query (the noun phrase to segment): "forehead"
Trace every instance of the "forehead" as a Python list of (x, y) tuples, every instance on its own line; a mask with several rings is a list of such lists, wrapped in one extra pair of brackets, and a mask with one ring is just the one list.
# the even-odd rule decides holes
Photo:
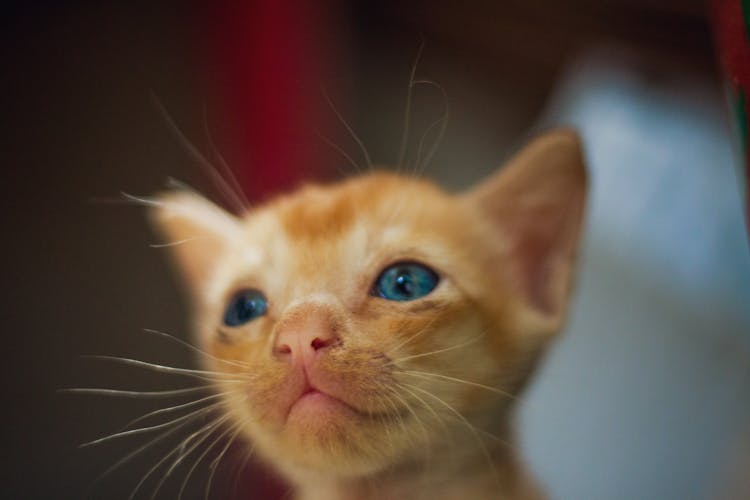
[(326, 244), (343, 238), (364, 225), (372, 234), (399, 227), (417, 230), (436, 214), (447, 210), (452, 203), (452, 198), (429, 183), (386, 173), (377, 173), (353, 179), (336, 185), (324, 187), (310, 186), (279, 200), (268, 208), (275, 213), (279, 226), (289, 240), (295, 243), (313, 242), (317, 244)]
[(333, 268), (340, 269), (363, 267), (371, 260), (401, 251), (437, 250), (445, 243), (455, 239), (461, 226), (455, 200), (429, 183), (388, 174), (373, 174), (328, 187), (311, 186), (277, 200), (249, 219), (249, 235), (267, 254), (267, 265), (283, 265), (285, 274), (292, 272), (299, 278), (330, 273)]

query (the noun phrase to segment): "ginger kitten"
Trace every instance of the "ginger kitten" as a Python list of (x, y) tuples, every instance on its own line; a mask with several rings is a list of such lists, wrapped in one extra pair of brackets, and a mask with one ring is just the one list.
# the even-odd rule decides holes
[(152, 211), (153, 221), (168, 242), (182, 242), (169, 248), (194, 302), (196, 343), (213, 357), (204, 357), (204, 369), (221, 374), (222, 411), (233, 431), (291, 483), (299, 499), (425, 498), (518, 499), (545, 498), (519, 458), (510, 421), (513, 408), (539, 357), (564, 322), (586, 194), (586, 175), (578, 137), (571, 131), (554, 131), (532, 141), (501, 170), (464, 194), (448, 194), (427, 181), (378, 171), (328, 186), (309, 185), (236, 217), (191, 192), (170, 192), (160, 196)]

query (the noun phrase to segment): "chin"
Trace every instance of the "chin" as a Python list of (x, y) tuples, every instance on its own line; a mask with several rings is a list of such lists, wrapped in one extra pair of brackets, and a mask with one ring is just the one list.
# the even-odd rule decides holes
[(342, 478), (369, 475), (385, 468), (392, 458), (393, 448), (386, 440), (385, 425), (357, 413), (345, 407), (320, 412), (305, 408), (293, 410), (283, 430), (271, 439), (264, 454), (279, 468), (288, 472), (290, 477), (303, 477), (313, 475), (320, 475), (330, 478)]
[(260, 406), (258, 401), (234, 401), (231, 405), (238, 420), (244, 424), (246, 438), (253, 443), (260, 458), (268, 462), (294, 482), (307, 480), (311, 477), (323, 477), (331, 479), (360, 477), (373, 474), (388, 467), (402, 451), (403, 445), (409, 439), (399, 437), (403, 430), (393, 419), (381, 414), (362, 411), (338, 398), (313, 389), (299, 397), (290, 404), (283, 405), (267, 402)]

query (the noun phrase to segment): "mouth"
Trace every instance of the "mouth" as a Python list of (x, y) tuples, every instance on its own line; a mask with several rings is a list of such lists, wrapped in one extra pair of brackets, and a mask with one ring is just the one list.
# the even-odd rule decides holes
[(312, 418), (316, 421), (323, 419), (328, 421), (339, 418), (352, 418), (358, 416), (366, 416), (366, 414), (342, 400), (312, 386), (308, 385), (290, 407), (286, 419), (288, 423), (300, 420), (310, 422)]

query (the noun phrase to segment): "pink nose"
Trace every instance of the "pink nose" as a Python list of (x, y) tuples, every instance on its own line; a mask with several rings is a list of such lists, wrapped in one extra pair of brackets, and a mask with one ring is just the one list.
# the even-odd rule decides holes
[(301, 311), (292, 317), (282, 320), (277, 329), (277, 333), (274, 345), (274, 354), (279, 358), (294, 363), (302, 362), (307, 365), (313, 362), (316, 356), (322, 351), (340, 341), (328, 314), (316, 311), (307, 313)]

